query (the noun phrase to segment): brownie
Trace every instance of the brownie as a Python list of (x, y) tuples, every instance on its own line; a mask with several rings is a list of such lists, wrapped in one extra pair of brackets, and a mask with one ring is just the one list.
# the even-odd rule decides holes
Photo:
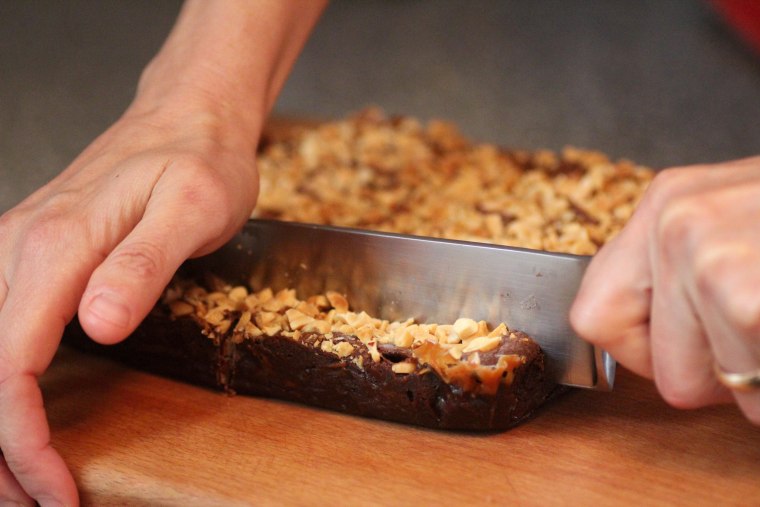
[[(235, 298), (242, 288), (226, 286), (208, 290), (191, 281), (172, 284), (159, 304), (128, 339), (114, 346), (101, 346), (88, 339), (76, 320), (66, 330), (64, 341), (82, 349), (106, 355), (138, 369), (237, 394), (276, 398), (351, 414), (437, 429), (489, 431), (506, 429), (522, 421), (559, 389), (545, 374), (543, 353), (538, 345), (524, 333), (508, 330), (503, 324), (490, 331), (484, 324), (462, 319), (449, 326), (390, 323), (348, 310), (348, 302), (338, 294), (316, 296), (302, 302), (290, 291), (273, 292), (267, 289)], [(258, 326), (267, 312), (279, 317), (280, 322), (263, 332)], [(459, 338), (460, 344), (434, 343), (429, 330), (434, 328), (445, 343)], [(358, 320), (361, 332), (347, 333), (350, 327), (340, 322)], [(317, 312), (310, 325), (301, 310), (307, 311)], [(249, 311), (243, 310), (250, 298), (259, 298)], [(451, 355), (453, 347), (463, 352)], [(374, 325), (375, 334), (366, 333)]]

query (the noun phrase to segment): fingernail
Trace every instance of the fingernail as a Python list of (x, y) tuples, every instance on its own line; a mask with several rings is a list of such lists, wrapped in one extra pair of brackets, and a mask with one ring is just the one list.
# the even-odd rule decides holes
[(106, 293), (101, 293), (93, 298), (88, 308), (92, 314), (103, 321), (118, 327), (125, 327), (129, 325), (130, 321), (130, 311), (120, 298), (114, 294)]

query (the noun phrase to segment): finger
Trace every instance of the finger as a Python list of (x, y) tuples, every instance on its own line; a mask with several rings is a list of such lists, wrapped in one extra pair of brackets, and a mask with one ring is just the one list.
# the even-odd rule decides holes
[[(78, 501), (76, 486), (63, 460), (50, 444), (49, 428), (45, 416), (42, 400), (42, 396), (34, 376), (30, 374), (13, 374), (0, 383), (0, 442), (6, 462), (10, 471), (26, 493), (42, 505), (77, 505)], [(17, 490), (11, 488), (10, 493), (17, 497)]]
[[(589, 266), (570, 312), (570, 322), (579, 336), (603, 348), (617, 360), (639, 375), (651, 377), (652, 373), (649, 334), (649, 316), (651, 304), (651, 276), (647, 256), (635, 253), (642, 248), (637, 242), (636, 233), (630, 229), (624, 231), (596, 255)], [(620, 267), (621, 259), (626, 259), (625, 270)]]
[[(694, 247), (694, 277), (689, 289), (701, 316), (717, 363), (723, 370), (733, 372), (750, 372), (760, 368), (760, 260), (760, 238), (755, 231), (760, 220), (760, 202), (756, 197), (760, 191), (760, 184), (727, 189), (711, 196), (710, 202), (702, 205), (717, 208), (722, 201), (736, 203), (729, 209), (723, 208), (722, 220), (732, 224), (731, 228), (722, 227), (715, 221), (709, 229), (709, 233), (700, 236)], [(733, 391), (733, 396), (747, 418), (760, 425), (760, 393), (749, 393)]]
[(5, 502), (27, 506), (34, 506), (34, 500), (28, 495), (24, 491), (9, 469), (2, 454), (0, 452), (0, 505), (5, 505)]
[[(715, 278), (711, 281), (702, 283), (701, 292), (705, 297), (701, 302), (708, 332), (717, 365), (724, 371), (739, 373), (760, 370), (760, 293), (756, 290), (760, 285), (760, 261), (758, 254), (759, 248), (752, 252), (752, 263), (742, 262), (729, 254), (725, 260), (709, 262), (715, 272)], [(747, 418), (756, 424), (760, 424), (760, 392), (745, 392), (733, 390), (731, 394)], [(734, 268), (730, 272), (718, 266), (730, 262)], [(747, 268), (740, 271), (736, 270), (736, 265), (743, 265)]]
[(225, 184), (208, 177), (210, 173), (199, 170), (190, 178), (183, 178), (183, 183), (169, 180), (158, 182), (142, 219), (92, 274), (79, 308), (79, 320), (90, 337), (102, 343), (114, 343), (128, 336), (148, 313), (182, 262), (197, 253), (204, 253), (223, 244), (242, 225), (249, 210), (245, 209), (235, 217), (227, 208), (231, 205)]
[[(721, 348), (742, 356), (740, 361), (748, 359), (746, 345), (753, 338), (723, 325), (728, 307), (741, 300), (743, 306), (753, 298), (737, 297), (736, 290), (753, 277), (742, 268), (746, 263), (735, 253), (759, 251), (760, 244), (751, 247), (741, 241), (739, 250), (729, 247), (749, 231), (749, 238), (755, 238), (752, 216), (746, 223), (748, 210), (742, 203), (756, 201), (756, 190), (741, 198), (743, 193), (753, 186), (751, 182), (708, 189), (672, 199), (659, 217), (656, 236), (652, 242), (654, 300), (652, 314), (652, 343), (655, 366), (655, 379), (662, 394), (671, 404), (681, 407), (696, 407), (731, 399), (727, 391), (715, 378), (713, 364)], [(735, 319), (745, 319), (752, 314), (744, 309), (734, 314)]]
[(660, 393), (669, 404), (681, 408), (694, 408), (713, 403), (726, 398), (726, 391), (715, 381), (712, 368), (713, 355), (700, 321), (695, 312), (691, 299), (686, 292), (682, 282), (682, 272), (677, 266), (678, 259), (684, 259), (680, 249), (673, 251), (673, 245), (666, 247), (667, 253), (658, 254), (658, 262), (654, 265), (653, 284), (653, 299), (650, 331), (653, 377)]
[[(56, 350), (65, 325), (73, 315), (93, 262), (70, 244), (60, 240), (60, 234), (67, 232), (56, 219), (41, 222), (29, 229), (23, 242), (17, 245), (19, 263), (7, 271), (13, 274), (7, 281), (8, 290), (0, 312), (0, 448), (10, 471), (26, 493), (44, 505), (51, 504), (75, 505), (77, 501), (76, 486), (63, 461), (50, 444), (49, 428), (45, 416), (42, 398), (36, 379), (48, 366)], [(6, 267), (10, 263), (4, 258)]]
[(606, 349), (619, 361), (635, 372), (648, 377), (653, 375), (648, 327), (652, 306), (652, 263), (657, 261), (650, 251), (650, 246), (655, 239), (658, 217), (673, 200), (700, 190), (750, 181), (760, 174), (760, 158), (751, 158), (721, 165), (722, 169), (706, 166), (666, 170), (657, 175), (628, 224), (618, 236), (602, 248), (592, 259), (570, 313), (570, 322), (578, 334), (585, 339)]
[[(714, 253), (720, 259), (711, 259), (705, 263), (715, 275), (709, 280), (702, 279), (699, 291), (702, 298), (700, 302), (716, 363), (723, 371), (739, 373), (760, 370), (760, 294), (757, 289), (760, 285), (760, 245), (751, 251), (736, 245), (726, 244), (721, 253)], [(742, 411), (749, 420), (760, 425), (760, 392), (755, 391), (745, 392), (733, 390), (731, 394)], [(744, 266), (739, 270), (736, 266)]]

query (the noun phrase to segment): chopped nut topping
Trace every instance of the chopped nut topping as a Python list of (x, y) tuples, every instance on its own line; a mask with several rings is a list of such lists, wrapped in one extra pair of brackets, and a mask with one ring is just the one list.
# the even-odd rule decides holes
[[(351, 312), (348, 299), (343, 295), (333, 292), (300, 300), (292, 289), (274, 293), (269, 288), (254, 293), (242, 287), (222, 287), (212, 292), (207, 292), (193, 283), (176, 281), (167, 291), (164, 300), (175, 318), (192, 316), (203, 325), (206, 332), (212, 339), (231, 330), (233, 343), (260, 339), (264, 336), (274, 337), (280, 336), (307, 344), (325, 353), (333, 354), (340, 358), (350, 358), (350, 364), (362, 369), (366, 368), (362, 354), (367, 354), (374, 364), (386, 360), (379, 346), (406, 349), (409, 359), (402, 361), (393, 360), (392, 371), (403, 375), (416, 371), (417, 365), (438, 371), (451, 361), (457, 364), (481, 366), (478, 354), (495, 350), (510, 333), (503, 322), (491, 330), (486, 322), (461, 317), (453, 324), (420, 324), (411, 320), (391, 322), (375, 318), (364, 312)], [(430, 346), (437, 347), (437, 352), (431, 355)], [(441, 365), (431, 364), (430, 361), (441, 361)], [(358, 340), (350, 341), (346, 337), (354, 337)]]
[(452, 124), (434, 120), (425, 125), (413, 118), (388, 119), (379, 110), (369, 110), (350, 119), (324, 123), (265, 146), (257, 159), (262, 182), (256, 216), (283, 220), (354, 227), (407, 234), (458, 239), (578, 254), (592, 254), (619, 232), (630, 216), (655, 173), (625, 160), (613, 162), (600, 153), (567, 148), (559, 154), (548, 151), (507, 151), (489, 144), (472, 143), (463, 137)]

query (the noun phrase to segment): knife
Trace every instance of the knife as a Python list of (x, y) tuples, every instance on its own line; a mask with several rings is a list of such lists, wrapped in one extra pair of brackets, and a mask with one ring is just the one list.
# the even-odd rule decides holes
[(590, 257), (532, 250), (480, 243), (405, 235), (348, 228), (259, 219), (251, 219), (233, 239), (214, 253), (188, 262), (184, 268), (195, 274), (210, 272), (226, 280), (250, 284), (254, 287), (294, 288), (302, 298), (332, 290), (346, 294), (353, 308), (363, 310), (375, 317), (392, 321), (413, 318), (419, 322), (453, 323), (459, 317), (486, 320), (492, 327), (504, 321), (510, 329), (524, 331), (539, 344), (545, 353), (548, 374), (560, 384), (599, 390), (611, 390), (615, 373), (615, 361), (608, 353), (585, 342), (576, 336), (568, 322), (568, 313)]

